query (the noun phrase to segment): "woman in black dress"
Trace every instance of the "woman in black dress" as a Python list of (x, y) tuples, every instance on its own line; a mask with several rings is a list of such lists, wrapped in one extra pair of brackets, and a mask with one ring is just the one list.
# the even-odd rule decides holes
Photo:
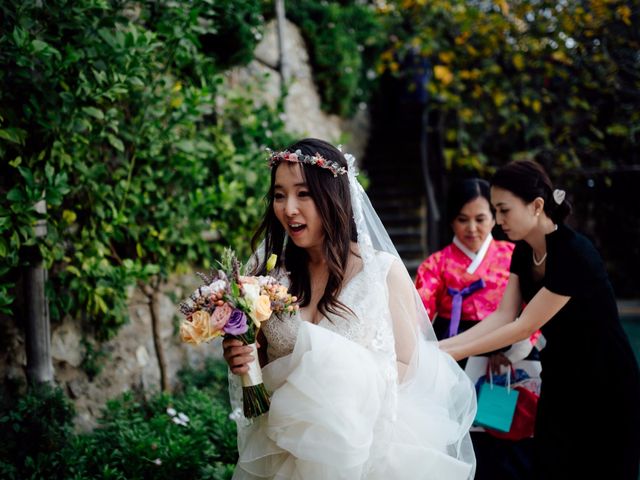
[(519, 160), (502, 167), (493, 178), (491, 195), (497, 222), (516, 245), (512, 259), (510, 279), (499, 308), (475, 327), (457, 336), (440, 342), (441, 347), (457, 360), (497, 349), (528, 337), (540, 327), (548, 343), (541, 353), (543, 381), (536, 422), (535, 440), (536, 446), (535, 468), (537, 479), (594, 478), (595, 472), (606, 471), (608, 479), (637, 480), (640, 462), (640, 375), (637, 362), (619, 320), (614, 294), (599, 254), (590, 241), (562, 223), (571, 210), (562, 190), (554, 190), (547, 175), (536, 162)]

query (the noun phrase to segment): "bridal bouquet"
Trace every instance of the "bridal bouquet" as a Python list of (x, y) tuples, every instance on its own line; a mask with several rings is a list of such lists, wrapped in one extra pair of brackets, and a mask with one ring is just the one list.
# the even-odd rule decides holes
[[(248, 418), (256, 417), (268, 411), (270, 403), (269, 396), (262, 381), (262, 375), (257, 355), (256, 337), (261, 325), (275, 314), (293, 314), (298, 308), (296, 297), (289, 294), (287, 288), (281, 284), (273, 276), (241, 276), (242, 267), (232, 250), (226, 249), (219, 264), (220, 269), (213, 271), (209, 275), (198, 274), (205, 283), (191, 294), (189, 298), (180, 304), (180, 311), (185, 317), (180, 326), (180, 335), (183, 342), (198, 345), (224, 335), (240, 339), (244, 344), (252, 347), (255, 360), (249, 366), (249, 372), (242, 375), (244, 416)], [(269, 272), (275, 264), (276, 258), (274, 254), (266, 264)]]

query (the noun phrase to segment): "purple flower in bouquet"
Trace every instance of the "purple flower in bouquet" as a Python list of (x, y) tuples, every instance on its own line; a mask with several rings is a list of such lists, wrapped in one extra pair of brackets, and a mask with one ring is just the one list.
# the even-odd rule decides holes
[(248, 329), (247, 319), (245, 313), (238, 309), (234, 309), (231, 314), (226, 324), (223, 329), (225, 333), (232, 335), (240, 335), (246, 333)]

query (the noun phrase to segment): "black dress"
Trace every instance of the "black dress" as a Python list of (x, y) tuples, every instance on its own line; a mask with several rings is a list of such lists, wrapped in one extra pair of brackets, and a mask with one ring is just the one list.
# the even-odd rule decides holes
[(512, 257), (511, 272), (518, 275), (523, 298), (526, 303), (543, 287), (556, 294), (572, 297), (569, 301), (542, 329), (547, 343), (540, 356), (542, 367), (542, 390), (538, 405), (535, 435), (536, 450), (535, 467), (537, 478), (547, 479), (594, 478), (595, 472), (606, 470), (608, 480), (620, 479), (637, 480), (640, 461), (640, 375), (637, 361), (620, 323), (613, 291), (600, 256), (590, 241), (566, 226), (560, 224), (557, 230), (546, 236), (547, 255), (544, 278), (538, 281), (533, 280), (532, 249), (525, 241), (518, 242)]

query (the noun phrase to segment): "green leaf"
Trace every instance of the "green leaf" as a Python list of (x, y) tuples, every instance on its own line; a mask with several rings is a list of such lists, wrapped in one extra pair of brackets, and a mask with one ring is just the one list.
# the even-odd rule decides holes
[(33, 53), (37, 53), (42, 51), (48, 48), (50, 46), (47, 43), (37, 39), (34, 39), (31, 43), (31, 45), (33, 49)]
[(104, 115), (103, 111), (97, 108), (93, 107), (83, 107), (82, 110), (84, 112), (92, 117), (93, 117), (99, 120), (103, 120), (104, 119)]
[(7, 195), (7, 199), (13, 202), (21, 202), (25, 200), (24, 192), (18, 187), (16, 187), (9, 191)]
[(26, 131), (16, 128), (8, 128), (6, 129), (0, 129), (0, 138), (16, 144), (23, 145), (25, 141), (26, 137)]
[(15, 27), (12, 33), (13, 39), (17, 46), (22, 48), (25, 44), (27, 39), (27, 32), (19, 27)]
[(618, 124), (613, 124), (615, 125), (610, 125), (606, 130), (608, 134), (616, 136), (627, 136), (629, 132), (628, 128), (626, 125)]
[(80, 277), (82, 276), (80, 272), (76, 267), (72, 265), (68, 265), (66, 268), (67, 271), (78, 277)]
[(51, 183), (52, 183), (55, 172), (53, 165), (49, 164), (48, 163), (45, 167), (45, 176), (47, 180)]
[(124, 152), (124, 145), (122, 141), (119, 138), (112, 134), (107, 135), (109, 143), (117, 150), (121, 152)]

